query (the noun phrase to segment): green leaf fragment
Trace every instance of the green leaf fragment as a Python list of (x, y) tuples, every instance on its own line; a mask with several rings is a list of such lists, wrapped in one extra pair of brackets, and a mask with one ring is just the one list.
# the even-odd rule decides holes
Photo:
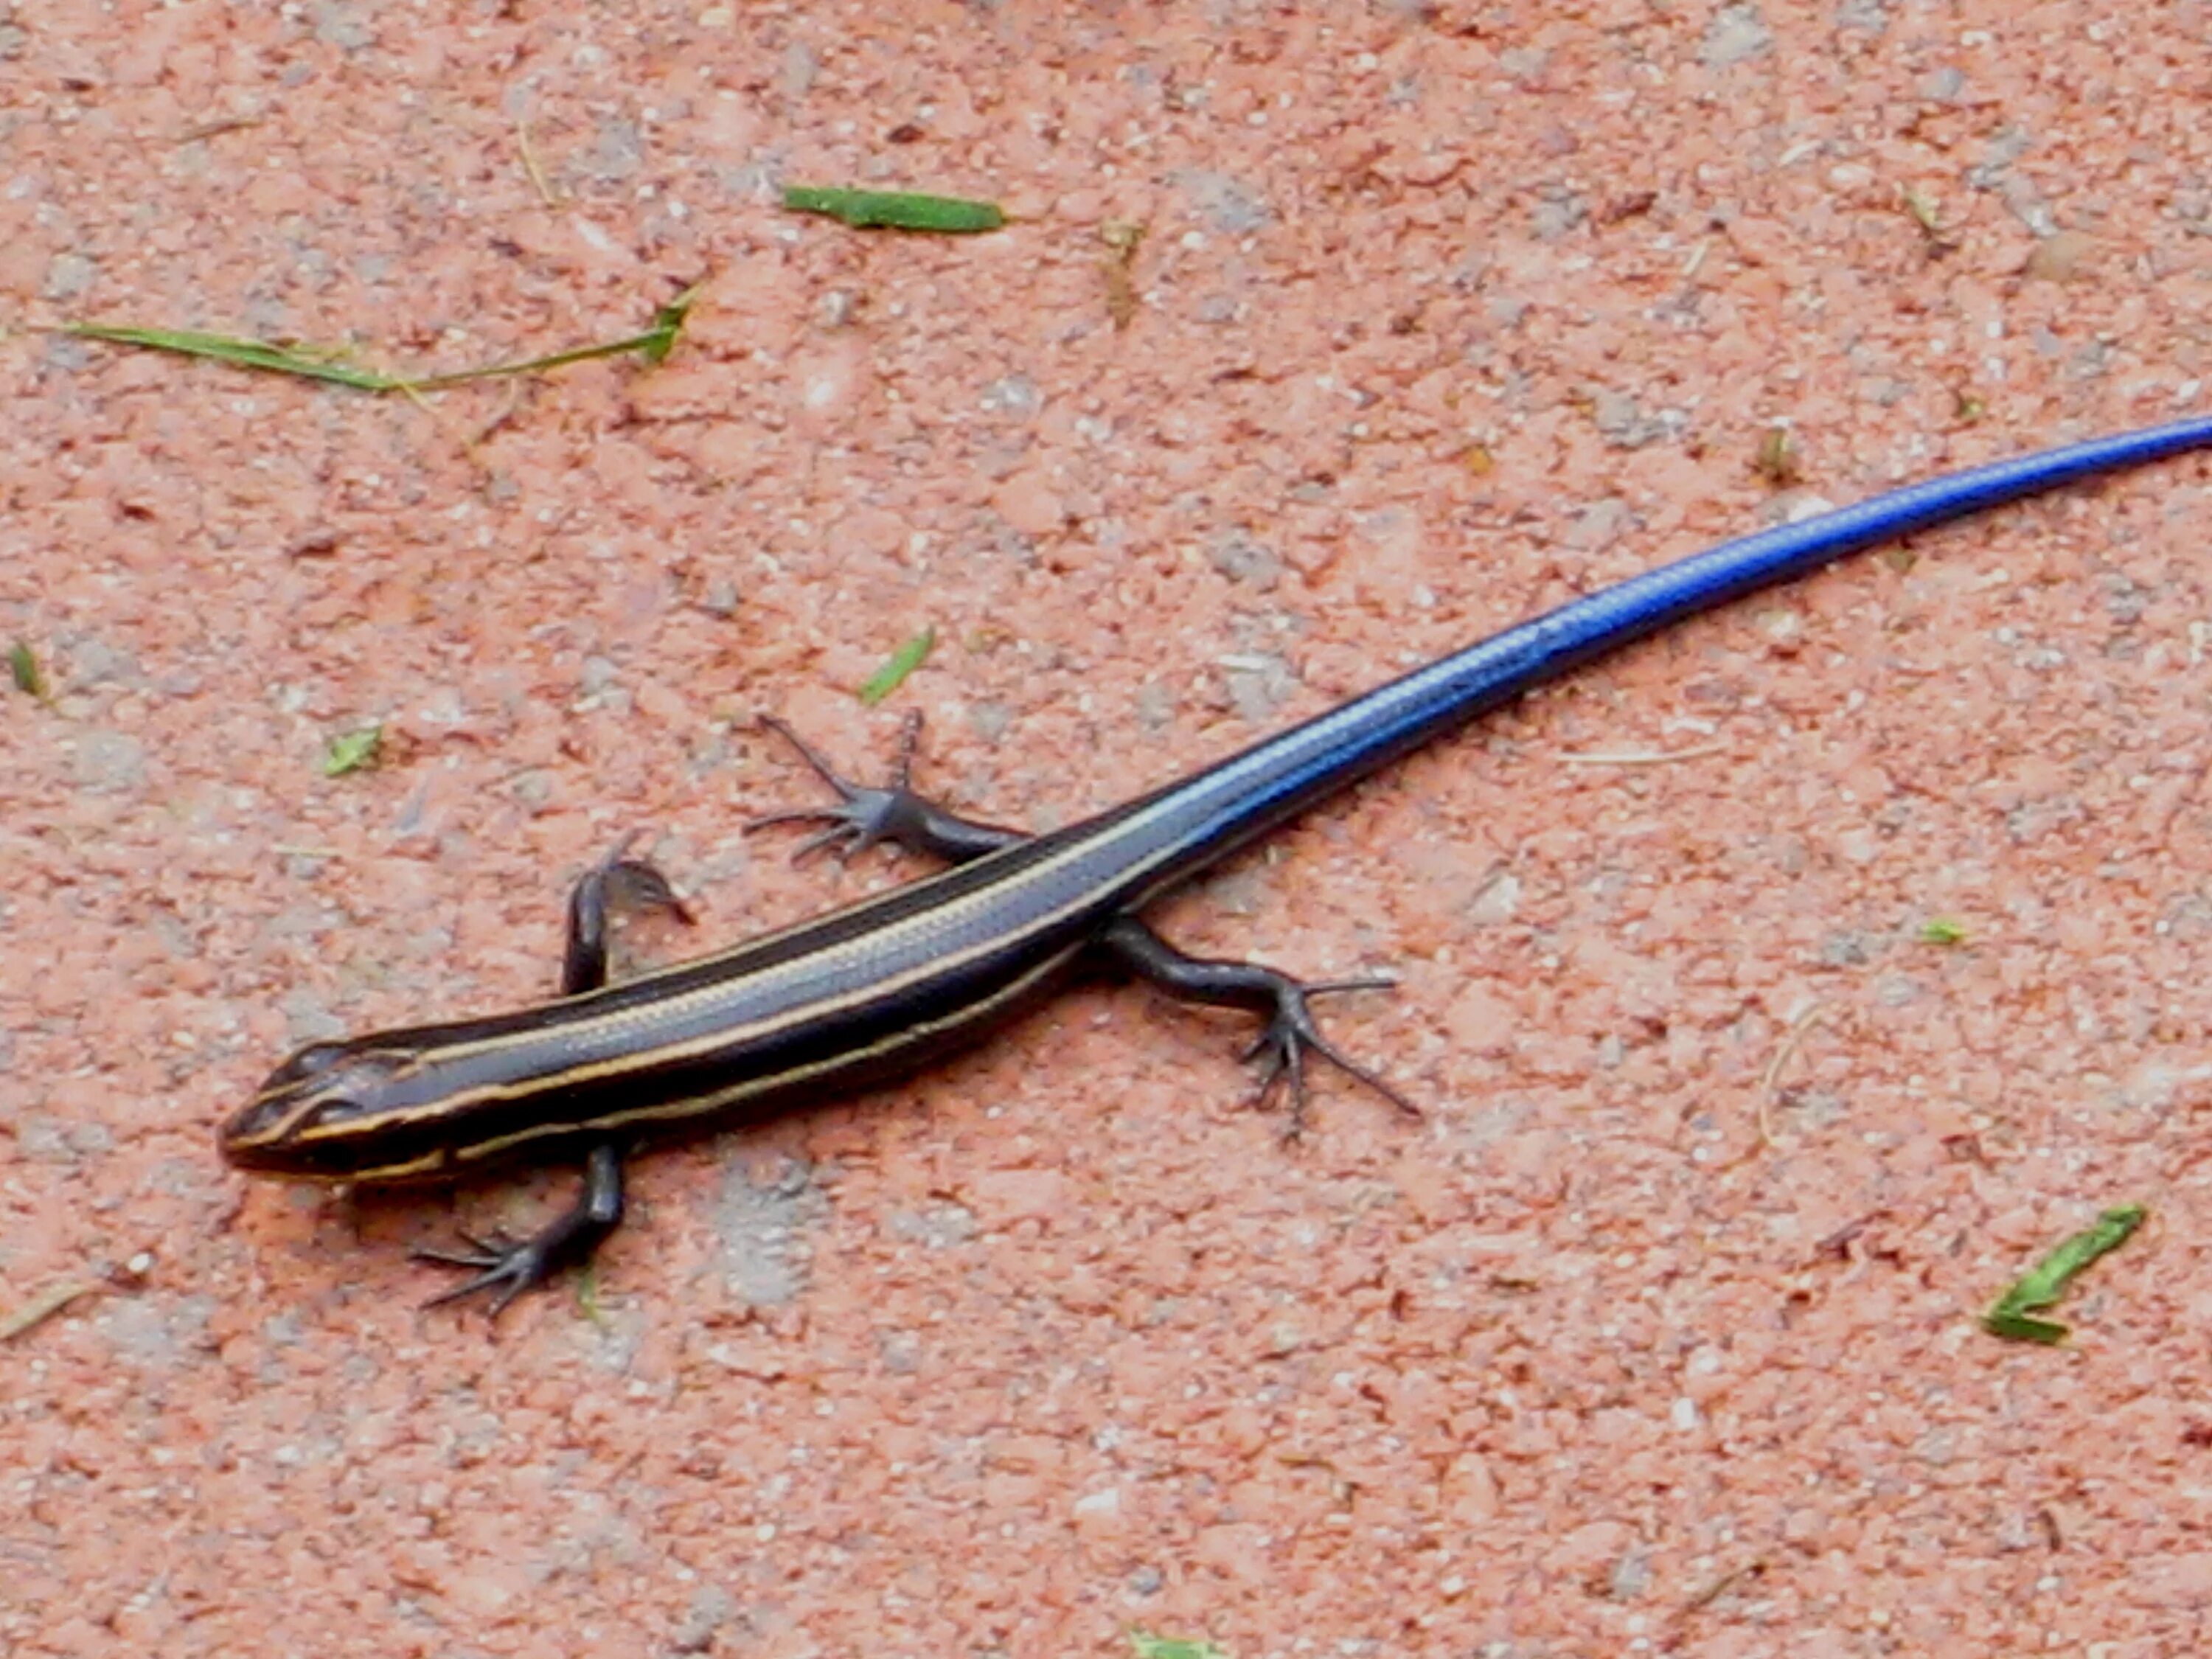
[(854, 228), (883, 228), (951, 234), (972, 234), (1000, 230), (1006, 222), (1003, 210), (994, 203), (928, 195), (787, 185), (781, 193), (785, 209), (827, 215)]
[(380, 744), (382, 732), (380, 724), (345, 734), (332, 740), (327, 747), (321, 765), (324, 775), (333, 778), (370, 767), (374, 763)]
[(15, 690), (41, 702), (48, 702), (51, 696), (50, 688), (43, 670), (33, 648), (27, 641), (18, 639), (11, 647), (8, 655), (11, 677)]
[(1226, 1650), (1208, 1640), (1158, 1637), (1139, 1629), (1128, 1631), (1128, 1638), (1137, 1659), (1230, 1659)]
[(863, 703), (872, 707), (884, 701), (927, 659), (936, 643), (933, 626), (926, 626), (921, 632), (907, 641), (890, 657), (858, 690), (857, 696)]
[(2106, 1209), (2095, 1224), (2065, 1239), (1999, 1297), (1983, 1317), (1984, 1328), (2001, 1338), (2053, 1345), (2063, 1342), (2069, 1328), (2062, 1322), (2033, 1317), (2033, 1311), (2054, 1306), (2074, 1279), (2094, 1262), (2126, 1242), (2145, 1219), (2146, 1209), (2138, 1204)]
[(603, 1332), (611, 1328), (599, 1300), (599, 1285), (596, 1261), (587, 1261), (576, 1279), (576, 1299), (578, 1309), (588, 1321)]
[(1983, 1327), (1991, 1334), (2005, 1340), (2032, 1342), (2051, 1346), (2063, 1345), (2069, 1333), (2069, 1328), (2062, 1322), (2038, 1318), (2028, 1315), (1994, 1308), (1984, 1316)]
[(684, 290), (656, 312), (652, 327), (640, 339), (640, 349), (648, 364), (657, 365), (664, 362), (672, 349), (688, 317), (688, 313), (705, 284), (702, 281)]

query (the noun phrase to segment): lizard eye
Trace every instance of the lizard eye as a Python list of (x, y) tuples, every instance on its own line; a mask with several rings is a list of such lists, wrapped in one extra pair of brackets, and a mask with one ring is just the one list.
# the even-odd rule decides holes
[(294, 1127), (294, 1133), (337, 1125), (361, 1114), (363, 1109), (360, 1102), (342, 1095), (328, 1095), (319, 1097), (316, 1104)]
[(302, 1081), (325, 1073), (348, 1053), (348, 1045), (341, 1042), (324, 1041), (308, 1044), (295, 1052), (264, 1081), (264, 1089)]

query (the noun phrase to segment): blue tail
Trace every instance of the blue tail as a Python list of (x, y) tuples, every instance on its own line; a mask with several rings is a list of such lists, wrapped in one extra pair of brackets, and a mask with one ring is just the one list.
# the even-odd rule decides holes
[(1188, 850), (1175, 867), (1185, 874), (1296, 814), (1305, 806), (1491, 709), (1595, 659), (1674, 623), (1903, 535), (2101, 474), (2120, 471), (2212, 445), (2212, 415), (2030, 454), (1914, 484), (1851, 506), (1728, 542), (1587, 596), (1452, 654), (1251, 748), (1146, 802), (1154, 822), (1176, 821), (1172, 837)]

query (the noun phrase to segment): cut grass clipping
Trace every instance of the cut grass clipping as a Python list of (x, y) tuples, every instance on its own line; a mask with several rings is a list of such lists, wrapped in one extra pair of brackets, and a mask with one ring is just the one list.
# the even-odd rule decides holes
[(927, 195), (787, 185), (781, 193), (786, 210), (825, 215), (854, 228), (881, 228), (944, 234), (975, 234), (999, 230), (1007, 222), (1003, 210), (994, 203)]
[(379, 725), (360, 729), (333, 738), (326, 746), (319, 765), (324, 776), (334, 778), (368, 769), (376, 763), (382, 739), (382, 727)]
[(52, 702), (52, 694), (48, 680), (33, 649), (27, 641), (18, 639), (9, 651), (9, 674), (15, 690), (42, 702)]
[(1133, 1629), (1127, 1632), (1132, 1650), (1137, 1659), (1231, 1659), (1226, 1651), (1208, 1639), (1161, 1637), (1140, 1629)]
[(2130, 1205), (2106, 1209), (2095, 1224), (2067, 1238), (2005, 1291), (1983, 1316), (1984, 1328), (2000, 1338), (2055, 1346), (2066, 1340), (2069, 1328), (2062, 1322), (2033, 1316), (2036, 1310), (2051, 1308), (2060, 1299), (2072, 1279), (2098, 1259), (2119, 1247), (2137, 1230), (2146, 1215), (2142, 1206)]
[(872, 707), (884, 701), (930, 654), (935, 644), (934, 626), (928, 626), (903, 643), (859, 689), (856, 695), (864, 705)]
[(651, 365), (663, 362), (672, 349), (699, 289), (696, 284), (659, 308), (647, 331), (614, 342), (577, 348), (534, 358), (432, 375), (389, 375), (359, 367), (340, 349), (296, 344), (285, 345), (219, 334), (97, 323), (64, 324), (58, 331), (76, 337), (208, 359), (239, 367), (335, 384), (365, 392), (411, 393), (451, 387), (474, 381), (541, 373), (580, 362), (637, 352)]

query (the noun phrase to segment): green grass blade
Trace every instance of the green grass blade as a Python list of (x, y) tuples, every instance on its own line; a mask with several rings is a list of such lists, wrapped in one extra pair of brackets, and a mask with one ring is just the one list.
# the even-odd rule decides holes
[(42, 702), (52, 702), (51, 686), (35, 652), (27, 641), (18, 639), (10, 647), (8, 656), (11, 680), (17, 690)]
[(883, 702), (927, 658), (935, 645), (934, 626), (926, 626), (921, 632), (905, 641), (859, 690), (857, 695), (861, 702), (872, 707)]
[(2138, 1204), (2107, 1208), (2094, 1224), (2065, 1239), (1999, 1297), (1982, 1319), (1985, 1329), (2000, 1337), (2054, 1345), (2063, 1341), (2069, 1332), (2064, 1323), (2033, 1317), (2033, 1311), (2050, 1308), (2060, 1299), (2072, 1280), (2094, 1262), (2126, 1242), (2145, 1218), (2146, 1210)]
[(999, 230), (1007, 222), (1004, 210), (994, 203), (928, 195), (787, 185), (781, 193), (785, 209), (825, 215), (854, 228), (884, 228), (945, 234), (974, 234)]
[(396, 390), (403, 381), (341, 362), (329, 349), (286, 346), (220, 334), (92, 323), (63, 324), (60, 331), (75, 337), (166, 351), (223, 362), (240, 368), (274, 372), (374, 392)]
[(63, 324), (59, 331), (79, 337), (165, 351), (222, 362), (245, 369), (278, 373), (371, 392), (412, 392), (447, 388), (477, 380), (541, 373), (575, 362), (637, 352), (650, 364), (660, 364), (672, 351), (702, 283), (689, 289), (659, 308), (647, 331), (615, 342), (579, 347), (532, 358), (430, 375), (392, 375), (355, 367), (331, 348), (284, 345), (222, 334), (95, 323)]

